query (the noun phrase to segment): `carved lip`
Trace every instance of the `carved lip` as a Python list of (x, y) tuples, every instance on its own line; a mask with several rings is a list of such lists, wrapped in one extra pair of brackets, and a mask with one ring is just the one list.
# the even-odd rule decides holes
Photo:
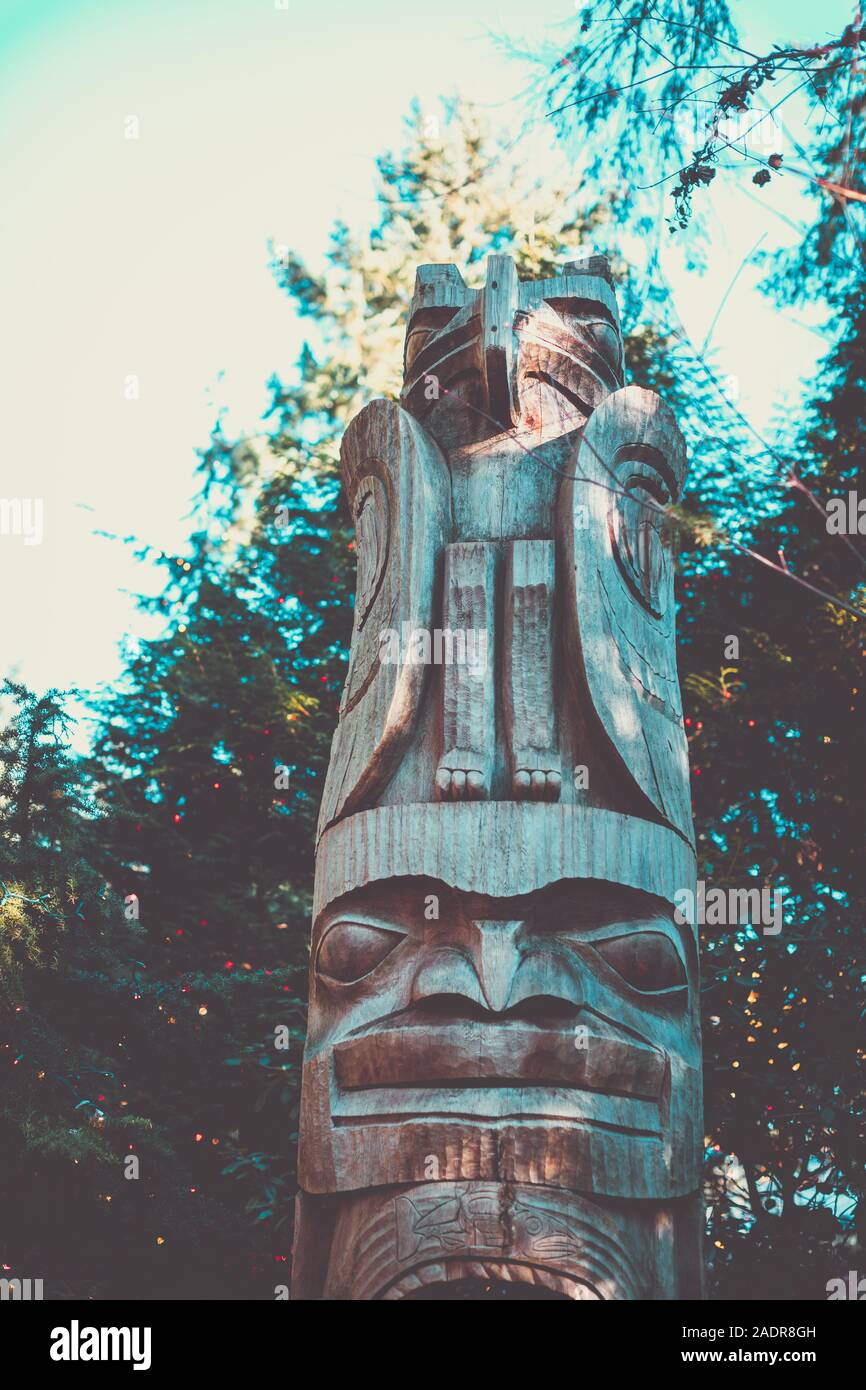
[(426, 1024), (378, 1029), (337, 1044), (334, 1049), (335, 1080), (344, 1092), (406, 1087), (454, 1090), (497, 1088), (561, 1088), (597, 1092), (607, 1096), (659, 1102), (663, 1093), (667, 1062), (662, 1050), (587, 1026), (572, 1030), (534, 1026), (521, 1021), (491, 1023), (463, 1020), (447, 1024)]

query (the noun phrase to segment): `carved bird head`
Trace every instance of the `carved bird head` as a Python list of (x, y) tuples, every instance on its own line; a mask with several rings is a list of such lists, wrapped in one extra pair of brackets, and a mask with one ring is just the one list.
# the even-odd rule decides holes
[(512, 258), (499, 254), (488, 259), (485, 282), (481, 289), (469, 289), (453, 264), (420, 266), (407, 325), (402, 402), (446, 449), (520, 429), (560, 434), (579, 427), (605, 397), (623, 385), (623, 350), (615, 292), (606, 258), (597, 256), (568, 263), (556, 278), (521, 282)]

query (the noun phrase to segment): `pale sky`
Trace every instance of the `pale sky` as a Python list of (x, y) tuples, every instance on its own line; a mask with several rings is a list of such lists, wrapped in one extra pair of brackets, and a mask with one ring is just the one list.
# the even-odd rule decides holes
[[(433, 7), (404, 0), (287, 0), (121, 0), (0, 0), (0, 135), (4, 193), (0, 296), (5, 309), (0, 368), (4, 438), (0, 498), (44, 498), (44, 542), (28, 547), (20, 536), (0, 535), (0, 589), (3, 595), (3, 667), (37, 687), (97, 684), (119, 673), (117, 645), (124, 633), (145, 630), (126, 590), (153, 585), (125, 547), (93, 535), (96, 528), (138, 536), (168, 550), (183, 546), (197, 447), (206, 443), (217, 405), (229, 408), (229, 429), (258, 430), (269, 374), (289, 372), (303, 334), (268, 271), (267, 240), (286, 243), (319, 265), (333, 219), (343, 217), (357, 232), (374, 220), (373, 159), (401, 142), (401, 123), (414, 96), (430, 111), (455, 91), (489, 107), (497, 126), (518, 130), (526, 69), (493, 46), (490, 29), (535, 43), (547, 28), (573, 17), (574, 5), (551, 0), (532, 7), (528, 30), (526, 0), (439, 0)], [(796, 315), (779, 315), (757, 291), (758, 271), (748, 268), (739, 278), (713, 335), (722, 369), (739, 379), (742, 406), (762, 428), (787, 395), (795, 404), (823, 343)], [(685, 273), (678, 249), (666, 253), (679, 311), (696, 340), (702, 340), (736, 271), (762, 231), (766, 251), (793, 239), (783, 222), (737, 193), (715, 192), (710, 264), (705, 277)], [(850, 7), (828, 0), (819, 10), (801, 0), (747, 0), (742, 34), (757, 44), (838, 34)], [(774, 205), (795, 213), (799, 188), (790, 179)], [(131, 117), (138, 122), (138, 139), (125, 139)]]

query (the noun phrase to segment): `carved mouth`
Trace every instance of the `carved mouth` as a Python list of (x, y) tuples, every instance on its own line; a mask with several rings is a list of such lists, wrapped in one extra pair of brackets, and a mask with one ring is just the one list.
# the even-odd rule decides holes
[(529, 1026), (523, 1022), (491, 1024), (469, 1020), (453, 1025), (417, 1025), (382, 1030), (340, 1043), (334, 1049), (337, 1081), (346, 1090), (408, 1085), (439, 1086), (561, 1086), (654, 1100), (661, 1094), (665, 1068), (663, 1054), (643, 1044), (584, 1029), (572, 1032)]
[(401, 1300), (422, 1301), (487, 1298), (494, 1302), (502, 1298), (601, 1301), (602, 1295), (587, 1282), (553, 1270), (520, 1261), (497, 1261), (474, 1259), (434, 1261), (419, 1265), (396, 1280), (380, 1297), (385, 1301)]
[(398, 1115), (494, 1122), (509, 1119), (561, 1119), (652, 1136), (660, 1133), (660, 1112), (668, 1063), (662, 1051), (635, 1040), (606, 1033), (595, 1026), (568, 1030), (534, 1026), (520, 1020), (489, 1023), (466, 1018), (458, 1023), (385, 1027), (339, 1043), (334, 1049), (334, 1075), (338, 1091), (334, 1116), (336, 1123), (383, 1123)]

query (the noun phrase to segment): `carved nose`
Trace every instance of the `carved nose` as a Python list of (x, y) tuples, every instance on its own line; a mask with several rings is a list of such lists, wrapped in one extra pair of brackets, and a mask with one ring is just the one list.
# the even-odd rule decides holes
[(509, 256), (490, 256), (487, 263), (487, 278), (482, 294), (481, 314), (482, 322), (482, 342), (489, 414), (504, 429), (509, 429), (516, 425), (518, 419), (512, 392), (515, 344), (513, 328), (514, 317), (518, 303), (518, 280), (514, 263)]
[(507, 1008), (521, 956), (516, 940), (516, 928), (521, 924), (513, 921), (489, 921), (475, 920), (476, 938), (472, 954), (486, 1004), (491, 1012), (500, 1013)]

